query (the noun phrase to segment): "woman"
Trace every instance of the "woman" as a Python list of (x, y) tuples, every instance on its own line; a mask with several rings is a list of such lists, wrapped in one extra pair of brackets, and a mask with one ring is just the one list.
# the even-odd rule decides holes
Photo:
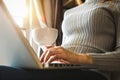
[[(89, 64), (93, 63), (94, 56), (100, 55), (99, 56), (99, 58), (104, 55), (105, 57), (105, 54), (100, 54), (103, 53), (113, 51), (118, 49), (120, 44), (119, 43), (119, 23), (119, 6), (120, 2), (116, 0), (117, 1), (109, 1), (103, 2), (104, 0), (86, 0), (86, 2), (85, 3), (66, 12), (65, 15), (62, 26), (63, 32), (63, 40), (62, 47), (61, 46), (57, 46), (47, 49), (46, 52), (44, 52), (41, 58), (41, 62), (45, 61), (46, 62), (50, 62), (60, 58), (61, 60), (61, 58), (71, 63), (91, 63)], [(48, 60), (50, 61), (47, 60), (52, 56), (50, 55), (56, 55), (52, 58)], [(69, 57), (75, 58), (73, 60), (69, 59)], [(90, 53), (88, 54), (82, 54), (84, 53)], [(83, 57), (85, 58), (82, 60), (81, 59)], [(70, 28), (69, 30), (66, 28)], [(78, 54), (75, 54), (73, 53), (77, 53)], [(86, 61), (84, 62), (80, 62), (83, 61)], [(94, 1), (94, 3), (90, 3), (93, 2)], [(76, 11), (79, 10), (79, 12)], [(67, 49), (64, 49), (65, 47)], [(55, 51), (56, 51), (58, 52), (54, 52)], [(62, 51), (64, 52), (59, 52)], [(94, 53), (96, 52), (97, 54)], [(75, 13), (75, 17), (74, 15)], [(64, 48), (62, 48), (63, 46)], [(115, 19), (116, 18), (118, 19)], [(57, 50), (58, 48), (58, 51)], [(67, 56), (68, 55), (70, 56)], [(65, 57), (66, 56), (68, 57)]]
[(85, 3), (82, 4), (76, 7), (66, 11), (64, 15), (64, 19), (62, 24), (63, 38), (62, 45), (48, 48), (47, 49), (42, 55), (40, 59), (41, 62), (46, 63), (50, 63), (55, 61), (59, 61), (61, 63), (83, 64), (90, 64), (94, 66), (94, 65), (103, 66), (103, 68), (107, 68), (110, 69), (114, 68), (113, 65), (119, 67), (120, 65), (120, 1), (118, 0), (86, 0)]
[[(65, 12), (65, 14), (62, 26), (63, 34), (63, 42), (61, 46), (57, 46), (48, 48), (42, 55), (40, 59), (41, 62), (46, 63), (50, 63), (55, 61), (59, 61), (60, 63), (64, 63), (83, 64), (90, 64), (94, 66), (94, 64), (98, 65), (99, 66), (103, 65), (104, 66), (108, 65), (111, 69), (113, 65), (113, 64), (119, 66), (120, 58), (119, 52), (120, 48), (119, 49), (120, 43), (120, 35), (119, 37), (120, 31), (120, 23), (117, 22), (120, 22), (120, 5), (120, 1), (118, 0), (113, 1), (103, 0), (86, 0), (84, 4), (82, 4), (79, 6), (69, 10)], [(53, 70), (49, 75), (48, 75), (44, 73), (48, 70), (26, 71), (22, 69), (18, 69), (9, 67), (0, 66), (0, 80), (20, 80), (18, 79), (25, 80), (34, 80), (32, 79), (38, 80), (42, 79), (46, 80), (50, 79), (51, 80), (66, 80), (70, 79), (89, 80), (107, 80), (103, 76), (93, 71), (86, 70), (74, 71), (69, 70), (62, 73), (61, 69), (59, 72), (63, 74), (59, 74), (58, 71)]]

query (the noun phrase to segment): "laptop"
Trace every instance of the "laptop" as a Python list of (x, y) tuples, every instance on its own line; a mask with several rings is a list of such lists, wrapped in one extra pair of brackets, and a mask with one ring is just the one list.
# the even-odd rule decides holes
[(36, 53), (34, 51), (27, 40), (24, 36), (17, 24), (15, 23), (8, 10), (7, 9), (7, 8), (4, 3), (4, 1), (0, 0), (0, 65), (3, 65), (17, 67), (33, 68), (43, 68), (43, 67), (38, 58), (37, 57)]
[(43, 65), (39, 60), (35, 52), (28, 41), (24, 36), (19, 27), (14, 21), (6, 7), (3, 1), (1, 0), (0, 1), (0, 65), (7, 66), (15, 67), (19, 68), (36, 69), (41, 69), (45, 68), (49, 69), (54, 68), (54, 69), (59, 68), (78, 68), (83, 67), (81, 68), (85, 67), (84, 68), (86, 67), (74, 64), (45, 64)]

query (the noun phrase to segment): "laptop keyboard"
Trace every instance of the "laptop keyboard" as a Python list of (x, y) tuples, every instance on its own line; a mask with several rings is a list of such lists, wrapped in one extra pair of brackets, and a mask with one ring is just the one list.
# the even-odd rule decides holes
[(44, 68), (80, 68), (80, 65), (76, 64), (58, 64), (60, 63), (56, 64), (58, 63), (55, 63), (51, 64), (44, 64)]

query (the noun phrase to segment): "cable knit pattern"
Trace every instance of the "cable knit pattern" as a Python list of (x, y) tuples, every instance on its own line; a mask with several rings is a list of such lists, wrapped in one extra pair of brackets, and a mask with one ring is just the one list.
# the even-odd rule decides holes
[[(120, 65), (120, 0), (113, 0), (113, 2), (109, 1), (104, 2), (101, 0), (86, 0), (86, 2), (85, 3), (81, 5), (66, 11), (64, 17), (63, 23), (62, 25), (63, 37), (63, 41), (62, 46), (67, 49), (78, 53), (87, 53), (91, 56), (93, 60), (93, 64), (98, 65), (99, 65), (98, 67), (102, 66), (103, 67), (108, 68), (109, 65), (109, 69), (119, 69)], [(119, 66), (116, 68), (113, 68), (113, 66)]]
[(100, 53), (102, 52), (113, 51), (113, 49), (115, 48), (116, 40), (115, 42), (116, 34), (116, 27), (117, 23), (114, 21), (118, 19), (119, 18), (115, 16), (118, 16), (118, 6), (119, 0), (118, 2), (116, 1), (115, 3), (110, 1), (104, 2), (101, 0), (86, 0), (86, 2), (85, 3), (81, 5), (66, 11), (64, 17), (63, 24), (62, 24), (63, 38), (62, 46), (67, 49), (75, 52), (82, 53), (91, 53), (95, 52)]

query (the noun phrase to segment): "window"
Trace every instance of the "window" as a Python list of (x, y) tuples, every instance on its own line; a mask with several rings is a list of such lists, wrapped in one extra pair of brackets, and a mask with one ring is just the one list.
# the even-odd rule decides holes
[(24, 20), (27, 14), (26, 0), (4, 0), (5, 3), (9, 11), (17, 24), (22, 28), (24, 24)]

